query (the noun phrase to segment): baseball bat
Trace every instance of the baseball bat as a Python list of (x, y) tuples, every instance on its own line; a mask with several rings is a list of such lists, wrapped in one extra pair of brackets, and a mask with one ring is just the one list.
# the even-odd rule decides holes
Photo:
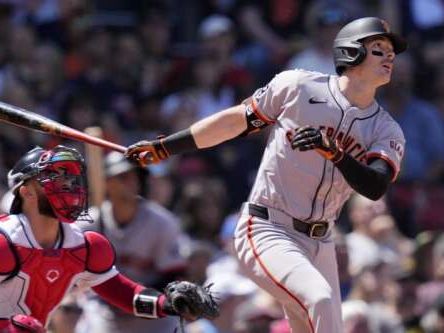
[(2, 102), (0, 102), (0, 121), (24, 128), (52, 135), (74, 140), (91, 144), (123, 153), (126, 151), (126, 147), (85, 133), (67, 126), (45, 117), (24, 109)]

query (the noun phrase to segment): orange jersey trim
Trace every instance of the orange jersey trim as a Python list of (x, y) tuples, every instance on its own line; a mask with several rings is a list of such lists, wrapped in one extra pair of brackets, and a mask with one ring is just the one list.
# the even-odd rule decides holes
[(312, 333), (315, 333), (314, 327), (310, 317), (308, 309), (304, 305), (301, 300), (299, 300), (297, 296), (287, 289), (287, 287), (280, 283), (267, 268), (263, 261), (261, 259), (255, 246), (252, 235), (253, 227), (253, 216), (250, 216), (248, 222), (248, 227), (247, 236), (251, 249), (256, 260), (265, 273), (277, 286), (277, 287), (281, 289), (293, 299), (294, 299), (303, 310), (306, 314), (308, 319), (310, 329)]
[(387, 162), (393, 170), (394, 172), (394, 174), (391, 180), (391, 182), (394, 182), (397, 178), (399, 173), (399, 169), (397, 168), (395, 164), (387, 155), (379, 153), (370, 153), (366, 155), (367, 160), (368, 160), (372, 158), (379, 158)]
[(268, 124), (274, 124), (275, 122), (274, 120), (269, 118), (265, 115), (259, 111), (256, 101), (253, 99), (252, 98), (251, 103), (252, 109), (256, 116), (261, 120)]

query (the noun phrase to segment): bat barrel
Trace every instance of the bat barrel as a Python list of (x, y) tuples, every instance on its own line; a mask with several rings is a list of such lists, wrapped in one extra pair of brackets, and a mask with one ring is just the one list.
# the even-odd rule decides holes
[(30, 111), (5, 103), (0, 101), (0, 121), (12, 124), (16, 126), (66, 138), (88, 143), (117, 151), (123, 153), (126, 151), (126, 147), (87, 134), (64, 125), (45, 117)]
[(105, 148), (117, 151), (123, 153), (126, 151), (126, 147), (106, 140), (96, 137), (87, 134), (73, 129), (68, 127), (62, 126), (60, 136), (71, 139), (74, 139), (78, 141), (84, 142)]

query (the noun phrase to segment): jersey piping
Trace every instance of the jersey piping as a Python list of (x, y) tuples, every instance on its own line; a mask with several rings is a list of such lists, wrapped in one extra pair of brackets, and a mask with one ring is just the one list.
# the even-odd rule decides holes
[[(311, 210), (310, 215), (303, 221), (309, 221), (313, 216), (316, 207), (316, 203), (319, 192), (324, 182), (326, 166), (327, 166), (327, 160), (325, 160), (324, 163), (322, 176), (320, 181), (317, 187), (312, 200)], [(330, 85), (331, 80), (331, 76), (328, 76), (326, 83), (328, 90), (334, 101), (335, 101), (341, 112), (341, 115), (340, 120), (335, 129), (333, 136), (336, 137), (337, 134), (344, 117), (345, 112), (340, 104), (335, 97)], [(324, 199), (321, 218), (318, 220), (321, 220), (324, 215), (325, 205), (326, 199), (331, 189), (332, 185), (332, 183), (328, 192)]]

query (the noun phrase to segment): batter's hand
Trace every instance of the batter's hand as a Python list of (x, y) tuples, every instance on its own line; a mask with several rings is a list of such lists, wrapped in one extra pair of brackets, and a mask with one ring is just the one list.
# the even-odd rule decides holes
[(159, 137), (158, 139), (149, 141), (150, 140), (146, 140), (140, 141), (128, 147), (125, 153), (125, 157), (132, 160), (138, 162), (140, 166), (144, 167), (150, 164), (156, 164), (168, 158), (170, 154), (165, 147), (162, 142), (163, 137)]
[(297, 129), (293, 138), (291, 144), (292, 149), (299, 149), (299, 151), (315, 150), (325, 158), (335, 163), (342, 159), (344, 153), (340, 146), (334, 140), (327, 136), (325, 132), (315, 128), (309, 126), (305, 126)]

